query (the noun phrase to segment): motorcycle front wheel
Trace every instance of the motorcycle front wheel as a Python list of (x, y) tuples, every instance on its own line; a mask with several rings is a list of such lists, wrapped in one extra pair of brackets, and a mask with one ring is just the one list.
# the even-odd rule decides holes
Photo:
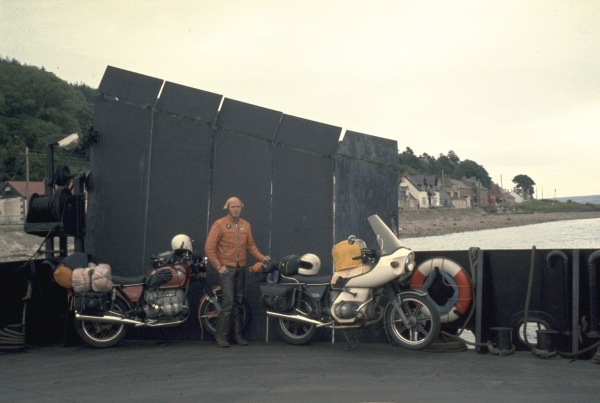
[(386, 314), (386, 327), (390, 336), (394, 342), (407, 349), (414, 350), (418, 350), (428, 347), (439, 335), (441, 323), (437, 307), (427, 295), (422, 295), (414, 293), (410, 293), (401, 295), (401, 308), (407, 320), (406, 324), (403, 320), (398, 309), (394, 304), (390, 304)]
[[(93, 347), (104, 348), (112, 346), (120, 342), (125, 336), (129, 327), (124, 324), (119, 324), (103, 322), (80, 321), (76, 319), (75, 324), (75, 328), (77, 333), (82, 340)], [(126, 306), (124, 302), (119, 299), (116, 299), (113, 304), (112, 311), (120, 315), (126, 311)]]
[[(212, 335), (216, 335), (216, 328), (220, 311), (221, 311), (222, 295), (221, 286), (217, 286), (212, 289), (212, 293), (205, 293), (200, 300), (198, 310), (198, 318), (202, 328)], [(246, 300), (243, 300), (242, 309), (242, 328), (245, 329), (250, 319), (250, 309)]]
[[(277, 329), (280, 337), (290, 344), (297, 345), (302, 345), (308, 343), (314, 335), (316, 331), (316, 326), (313, 324), (306, 323), (280, 318), (277, 323), (278, 323)], [(314, 306), (309, 296), (303, 294), (296, 305), (296, 310), (304, 316), (311, 317), (310, 313), (314, 310)]]

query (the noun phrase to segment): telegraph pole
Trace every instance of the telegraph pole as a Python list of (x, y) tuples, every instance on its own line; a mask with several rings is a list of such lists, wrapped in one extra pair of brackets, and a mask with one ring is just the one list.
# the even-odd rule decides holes
[(29, 155), (28, 148), (27, 146), (25, 150), (26, 170), (26, 176), (25, 197), (24, 219), (26, 219), (28, 211), (29, 191)]

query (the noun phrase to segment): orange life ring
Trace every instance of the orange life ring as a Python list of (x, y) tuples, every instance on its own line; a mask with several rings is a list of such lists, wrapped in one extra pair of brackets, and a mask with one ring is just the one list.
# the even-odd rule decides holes
[(434, 278), (438, 272), (442, 274), (442, 280), (446, 286), (452, 287), (453, 291), (453, 296), (449, 298), (445, 305), (438, 305), (441, 322), (446, 323), (454, 321), (466, 313), (470, 306), (472, 299), (472, 288), (470, 279), (468, 274), (462, 267), (452, 260), (444, 257), (435, 257), (427, 260), (420, 264), (412, 275), (411, 282), (411, 288), (427, 292)]

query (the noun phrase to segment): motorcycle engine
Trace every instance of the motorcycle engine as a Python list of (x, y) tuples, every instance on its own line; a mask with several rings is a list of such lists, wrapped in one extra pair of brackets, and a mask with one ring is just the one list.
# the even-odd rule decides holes
[(144, 310), (146, 317), (151, 319), (175, 316), (183, 311), (185, 303), (185, 292), (181, 289), (160, 289), (152, 291), (145, 291), (144, 296), (145, 301)]
[(335, 316), (336, 316), (342, 319), (350, 319), (354, 318), (358, 309), (359, 305), (358, 303), (354, 302), (341, 301), (341, 302), (333, 306)]
[(341, 301), (333, 306), (334, 316), (340, 319), (350, 319), (371, 320), (376, 317), (376, 312), (375, 305), (373, 301), (371, 301), (365, 305), (357, 302)]

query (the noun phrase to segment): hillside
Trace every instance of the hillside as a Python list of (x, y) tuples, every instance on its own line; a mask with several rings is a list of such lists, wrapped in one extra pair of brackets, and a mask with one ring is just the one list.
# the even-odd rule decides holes
[[(47, 146), (71, 133), (79, 133), (82, 137), (92, 125), (93, 117), (93, 103), (97, 92), (86, 85), (72, 85), (58, 78), (54, 74), (33, 66), (22, 65), (18, 61), (0, 58), (0, 181), (17, 180), (24, 180), (29, 169), (30, 180), (42, 180), (46, 173)], [(83, 140), (80, 147), (74, 150), (67, 151), (54, 148), (56, 166), (63, 164), (70, 165), (72, 172), (82, 171), (87, 165), (87, 152), (90, 144)], [(26, 149), (28, 149), (28, 158), (26, 159)]]

